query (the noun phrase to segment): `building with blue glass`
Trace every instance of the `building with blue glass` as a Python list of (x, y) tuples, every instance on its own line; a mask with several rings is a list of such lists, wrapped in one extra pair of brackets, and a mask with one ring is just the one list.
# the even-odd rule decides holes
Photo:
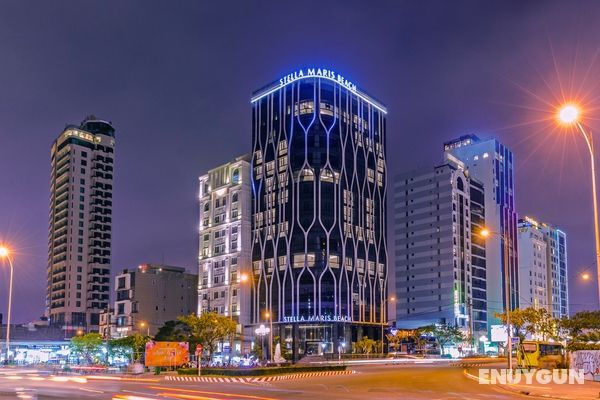
[(450, 161), (460, 164), (475, 178), (483, 183), (485, 194), (485, 225), (491, 234), (486, 240), (487, 305), (488, 330), (493, 325), (500, 324), (500, 320), (495, 315), (505, 310), (505, 266), (509, 267), (510, 305), (512, 309), (519, 307), (519, 290), (517, 228), (517, 214), (515, 210), (514, 158), (511, 150), (495, 139), (488, 139), (484, 140), (474, 135), (465, 135), (444, 144), (445, 158)]
[(386, 172), (386, 108), (335, 71), (321, 68), (306, 68), (294, 72), (255, 92), (252, 98), (252, 261), (252, 322), (256, 325), (273, 323), (273, 336), (282, 338), (295, 359), (307, 354), (351, 352), (352, 344), (364, 336), (380, 340), (387, 319)]

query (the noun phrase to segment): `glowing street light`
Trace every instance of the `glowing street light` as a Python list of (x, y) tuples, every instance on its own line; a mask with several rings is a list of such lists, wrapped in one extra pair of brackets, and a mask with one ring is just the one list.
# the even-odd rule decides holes
[(147, 329), (147, 336), (150, 336), (149, 329), (150, 329), (149, 324), (143, 321), (141, 322), (140, 323), (140, 328), (142, 328), (146, 327)]
[(581, 278), (585, 281), (589, 280), (590, 278), (590, 277), (589, 273), (583, 273), (581, 276)]
[(270, 360), (272, 364), (274, 361), (274, 357), (272, 346), (273, 348), (273, 324), (271, 312), (267, 311), (265, 313), (265, 317), (269, 319), (270, 324), (269, 335), (269, 341), (270, 339), (269, 346)]
[(579, 110), (575, 105), (569, 104), (563, 107), (559, 110), (559, 114), (558, 116), (561, 121), (566, 124), (571, 124), (577, 121), (579, 117)]
[(558, 120), (564, 124), (574, 126), (583, 137), (586, 143), (590, 156), (590, 164), (592, 184), (593, 207), (594, 219), (595, 244), (596, 250), (596, 261), (598, 287), (598, 293), (599, 305), (600, 303), (600, 232), (598, 220), (598, 208), (596, 182), (595, 171), (595, 156), (593, 138), (592, 134), (584, 128), (580, 121), (580, 115), (581, 113), (578, 107), (572, 104), (566, 104), (558, 111)]
[(511, 308), (511, 300), (510, 269), (509, 256), (510, 258), (509, 250), (510, 242), (508, 236), (499, 232), (491, 232), (488, 228), (483, 228), (479, 233), (480, 237), (487, 238), (493, 235), (498, 236), (504, 241), (504, 269), (505, 291), (505, 310), (507, 330), (507, 340), (508, 362), (508, 369), (512, 374), (512, 338), (510, 314)]
[(9, 291), (8, 304), (7, 317), (6, 340), (6, 360), (8, 363), (10, 351), (10, 334), (11, 316), (12, 296), (13, 278), (13, 274), (14, 270), (12, 262), (10, 255), (10, 250), (5, 246), (0, 246), (0, 257), (7, 260), (10, 268)]

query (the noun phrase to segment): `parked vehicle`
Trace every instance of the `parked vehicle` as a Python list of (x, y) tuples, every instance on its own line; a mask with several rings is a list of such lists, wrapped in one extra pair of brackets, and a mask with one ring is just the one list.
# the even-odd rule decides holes
[(564, 364), (565, 360), (565, 350), (563, 344), (552, 342), (525, 340), (517, 348), (517, 365), (522, 368), (528, 368), (532, 367), (537, 368), (545, 368), (549, 369), (556, 368), (560, 365)]

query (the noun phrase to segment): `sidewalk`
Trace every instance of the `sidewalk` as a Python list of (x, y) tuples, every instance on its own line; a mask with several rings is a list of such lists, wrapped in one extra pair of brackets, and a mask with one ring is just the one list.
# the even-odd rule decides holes
[[(526, 395), (533, 397), (543, 397), (551, 399), (576, 400), (600, 399), (600, 382), (596, 382), (586, 380), (584, 384), (557, 384), (553, 383), (543, 384), (535, 383), (529, 384), (525, 383), (523, 378), (521, 383), (512, 383), (503, 384), (499, 383), (489, 384), (517, 394)], [(470, 379), (479, 381), (478, 368), (470, 368), (464, 370), (465, 376)]]

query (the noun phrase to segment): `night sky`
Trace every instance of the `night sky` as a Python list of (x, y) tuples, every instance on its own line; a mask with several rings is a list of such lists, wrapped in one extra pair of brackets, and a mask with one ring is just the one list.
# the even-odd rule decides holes
[[(595, 308), (596, 282), (579, 279), (580, 271), (594, 272), (593, 222), (587, 152), (583, 140), (566, 129), (557, 129), (552, 114), (563, 99), (580, 99), (586, 108), (585, 124), (600, 129), (597, 99), (600, 89), (600, 24), (600, 2), (596, 1), (278, 1), (0, 1), (0, 237), (14, 246), (16, 275), (13, 321), (26, 322), (42, 315), (45, 295), (51, 143), (68, 123), (79, 123), (89, 113), (113, 122), (117, 132), (113, 219), (113, 272), (152, 261), (197, 268), (197, 177), (209, 169), (251, 150), (251, 107), (249, 101), (252, 91), (298, 68), (310, 66), (333, 68), (388, 106), (388, 167), (391, 175), (412, 168), (442, 161), (442, 142), (467, 133), (496, 137), (512, 149), (516, 158), (517, 211), (562, 227), (568, 234), (571, 310)], [(0, 310), (6, 311), (8, 267), (0, 271)]]

